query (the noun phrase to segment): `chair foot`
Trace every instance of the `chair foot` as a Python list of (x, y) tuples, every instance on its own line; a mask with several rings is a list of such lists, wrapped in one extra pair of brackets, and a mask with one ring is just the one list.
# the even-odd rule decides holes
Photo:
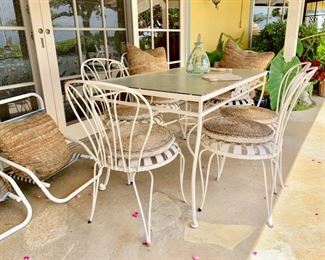
[(271, 224), (268, 222), (266, 223), (269, 228), (273, 228), (273, 224)]
[(127, 183), (127, 186), (129, 186), (133, 185), (133, 182), (129, 182), (131, 183)]
[(106, 188), (107, 188), (105, 184), (100, 184), (99, 186), (99, 190), (102, 191), (106, 190)]
[(198, 208), (198, 212), (202, 212), (202, 209), (200, 208)]
[(88, 224), (91, 224), (93, 222), (90, 220), (88, 220)]

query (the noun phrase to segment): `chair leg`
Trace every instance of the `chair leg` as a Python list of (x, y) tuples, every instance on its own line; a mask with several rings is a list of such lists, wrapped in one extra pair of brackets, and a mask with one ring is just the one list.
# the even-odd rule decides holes
[(133, 184), (132, 177), (132, 173), (128, 172), (127, 173), (127, 185), (132, 185)]
[[(88, 223), (92, 223), (96, 206), (97, 200), (98, 191), (99, 187), (100, 177), (103, 171), (103, 167), (101, 167), (99, 168), (98, 164), (95, 164), (94, 168), (94, 172), (93, 191), (92, 202), (92, 206), (90, 218), (88, 222)], [(98, 172), (97, 170), (98, 168)]]
[[(277, 182), (277, 178), (278, 168), (278, 164), (277, 160), (275, 160), (271, 159), (271, 168), (272, 178), (272, 182), (278, 183)], [(275, 185), (275, 189), (274, 193), (277, 194), (277, 185)]]
[(282, 166), (283, 164), (282, 151), (279, 155), (278, 160), (278, 173), (280, 184), (282, 188), (284, 187), (283, 174), (283, 170)]
[[(273, 181), (270, 200), (269, 201), (268, 191), (267, 178), (265, 165), (264, 160), (261, 160), (262, 165), (263, 169), (264, 182), (265, 188), (265, 194), (267, 210), (268, 215), (267, 220), (267, 224), (269, 228), (273, 228), (272, 212), (273, 198), (275, 191), (276, 181), (272, 177)], [(274, 176), (273, 170), (274, 171), (273, 167), (271, 164), (272, 176)], [(271, 163), (272, 165), (272, 160)]]
[[(209, 159), (208, 164), (207, 170), (206, 177), (205, 187), (204, 187), (202, 200), (200, 208), (198, 210), (200, 213), (203, 209), (203, 207), (205, 202), (207, 191), (209, 178), (210, 172), (211, 164), (213, 157), (217, 154), (213, 153), (212, 153)], [(201, 165), (200, 160), (201, 162), (201, 158), (200, 156), (199, 162)], [(200, 175), (203, 176), (203, 174)], [(201, 167), (200, 168), (201, 170)]]
[(110, 176), (110, 168), (107, 168), (105, 182), (100, 184), (99, 186), (99, 190), (103, 191), (106, 190), (109, 180)]
[(17, 195), (15, 195), (11, 193), (9, 193), (8, 197), (13, 198), (17, 201), (23, 203), (27, 211), (27, 215), (24, 221), (12, 228), (1, 234), (0, 235), (0, 241), (2, 240), (25, 227), (30, 221), (32, 217), (32, 210), (31, 206), (22, 192), (14, 180), (7, 175), (2, 172), (0, 172), (0, 177), (1, 177), (8, 181), (15, 191)]
[(132, 177), (133, 185), (135, 193), (138, 203), (140, 210), (143, 223), (145, 231), (146, 237), (146, 241), (149, 245), (151, 242), (151, 210), (152, 206), (153, 188), (154, 180), (153, 175), (151, 171), (148, 171), (150, 175), (151, 181), (150, 188), (149, 201), (148, 212), (147, 223), (146, 221), (142, 205), (138, 192), (135, 180), (135, 177), (136, 173), (132, 173)]
[[(202, 164), (202, 156), (204, 152), (209, 151), (206, 149), (204, 149), (200, 151), (198, 158), (199, 170), (200, 174), (201, 184), (202, 197), (203, 199), (203, 195), (205, 190), (204, 178)], [(200, 211), (200, 207), (198, 210)]]
[(182, 196), (185, 203), (188, 204), (188, 203), (185, 196), (183, 183), (184, 179), (185, 165), (185, 158), (183, 154), (181, 152), (179, 147), (180, 164), (180, 187)]
[(219, 181), (223, 172), (224, 167), (226, 159), (226, 157), (222, 155), (218, 155), (218, 174), (216, 178), (215, 179), (215, 180)]

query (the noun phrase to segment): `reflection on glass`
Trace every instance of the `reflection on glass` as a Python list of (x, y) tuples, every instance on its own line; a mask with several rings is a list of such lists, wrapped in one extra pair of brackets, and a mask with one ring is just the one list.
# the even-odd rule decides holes
[(29, 59), (28, 49), (25, 35), (25, 31), (18, 31), (0, 30), (0, 86), (33, 81), (32, 74), (31, 65)]
[(284, 2), (283, 0), (271, 0), (270, 2), (270, 6), (283, 6)]
[(98, 58), (104, 58), (106, 57), (104, 43), (103, 32), (99, 31), (81, 31), (81, 45), (83, 56), (82, 55), (83, 60), (84, 60), (97, 57)]
[(268, 1), (270, 0), (255, 0), (255, 6), (267, 6), (268, 5)]
[(169, 0), (168, 2), (169, 4), (168, 9), (169, 21), (169, 28), (172, 29), (179, 29), (180, 27), (180, 1), (178, 0)]
[(152, 44), (151, 33), (149, 32), (139, 32), (139, 38), (140, 48), (144, 50), (150, 49), (152, 48)]
[(169, 35), (169, 60), (172, 61), (176, 61), (180, 60), (180, 33), (178, 32), (170, 32)]
[(153, 16), (154, 28), (167, 29), (167, 17), (166, 2), (158, 0), (152, 0), (153, 10)]
[(124, 4), (124, 1), (116, 0), (105, 0), (104, 3), (105, 8), (106, 26), (109, 28), (124, 28), (125, 26)]
[(21, 12), (19, 0), (5, 0), (0, 2), (0, 26), (23, 26), (23, 20)]
[(282, 19), (284, 20), (282, 21), (286, 21), (288, 16), (288, 8), (283, 8), (282, 12), (283, 14)]
[(268, 8), (266, 7), (257, 7), (257, 5), (254, 9), (254, 14), (253, 31), (253, 35), (258, 35), (263, 28), (265, 27), (267, 20)]
[(77, 43), (76, 35), (74, 31), (54, 31), (54, 35), (56, 46), (56, 50), (57, 54), (60, 77), (67, 76), (76, 75), (80, 74), (80, 67), (78, 54)]
[(271, 23), (282, 20), (282, 17), (283, 13), (282, 15), (283, 9), (281, 8), (270, 8), (269, 11), (269, 18), (268, 23)]
[(103, 26), (102, 19), (102, 15), (101, 0), (78, 0), (76, 1), (77, 9), (77, 13), (78, 23), (80, 27), (87, 28), (96, 28), (101, 27)]
[(68, 28), (75, 27), (75, 23), (73, 9), (72, 0), (61, 1), (51, 0), (50, 3), (51, 18), (52, 18), (53, 27), (63, 27)]
[[(3, 121), (7, 120), (26, 113), (28, 112), (37, 110), (38, 108), (37, 102), (35, 98), (29, 98), (27, 99), (21, 100), (17, 102), (3, 105), (0, 105), (0, 122)], [(34, 86), (28, 86), (28, 87), (9, 89), (0, 91), (0, 100), (32, 92), (36, 92)]]
[(146, 28), (151, 28), (151, 19), (150, 4), (150, 0), (138, 0), (138, 25), (139, 29)]
[(165, 32), (155, 32), (154, 35), (154, 44), (155, 48), (162, 47), (164, 47), (167, 52), (167, 33)]
[(125, 51), (126, 53), (126, 32), (124, 31), (108, 31), (107, 34), (108, 46), (108, 50), (109, 58), (111, 59), (120, 60), (121, 56)]

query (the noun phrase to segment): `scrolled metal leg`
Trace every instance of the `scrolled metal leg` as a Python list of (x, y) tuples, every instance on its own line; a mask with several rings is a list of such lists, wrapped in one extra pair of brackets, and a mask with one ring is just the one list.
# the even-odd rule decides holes
[[(95, 163), (94, 170), (94, 174), (93, 189), (92, 206), (90, 218), (88, 222), (89, 224), (92, 223), (96, 206), (99, 184), (100, 177), (103, 171), (103, 167), (100, 167), (96, 164)], [(98, 168), (98, 172), (97, 170)]]
[(106, 190), (110, 176), (110, 168), (107, 168), (106, 176), (105, 181), (105, 182), (100, 184), (99, 187), (100, 190), (102, 191)]
[[(185, 203), (188, 204), (188, 203), (185, 196), (183, 184), (184, 179), (185, 165), (185, 159), (184, 155), (180, 152), (179, 154), (180, 158), (180, 187), (182, 196)], [(181, 149), (179, 148), (178, 148), (179, 150)]]

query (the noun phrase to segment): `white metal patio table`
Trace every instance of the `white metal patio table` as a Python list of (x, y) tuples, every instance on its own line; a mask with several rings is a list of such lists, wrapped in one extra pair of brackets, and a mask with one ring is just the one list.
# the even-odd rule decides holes
[[(179, 68), (166, 71), (135, 75), (127, 77), (111, 79), (105, 82), (108, 82), (136, 89), (143, 95), (167, 98), (178, 100), (195, 102), (198, 106), (197, 111), (176, 110), (163, 107), (153, 107), (161, 112), (169, 112), (197, 118), (197, 126), (195, 148), (192, 153), (194, 157), (192, 167), (191, 186), (192, 208), (192, 221), (191, 226), (196, 229), (199, 225), (197, 219), (196, 196), (196, 179), (197, 163), (201, 139), (202, 129), (202, 121), (205, 116), (223, 106), (229, 102), (238, 98), (261, 86), (265, 86), (267, 71), (246, 70), (232, 69), (233, 74), (241, 76), (241, 80), (231, 81), (220, 81), (212, 82), (205, 80), (199, 75), (187, 74), (184, 68)], [(233, 90), (247, 84), (250, 86), (238, 96), (228, 99), (216, 104), (207, 107), (203, 104), (209, 100), (228, 91)], [(255, 84), (248, 84), (253, 82)]]

